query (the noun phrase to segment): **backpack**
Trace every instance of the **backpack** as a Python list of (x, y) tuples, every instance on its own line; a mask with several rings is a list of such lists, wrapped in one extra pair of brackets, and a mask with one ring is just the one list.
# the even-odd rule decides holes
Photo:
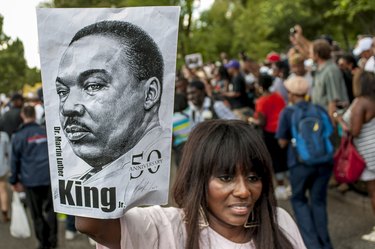
[(292, 139), (292, 145), (295, 149), (298, 161), (307, 165), (316, 165), (331, 162), (333, 159), (334, 148), (330, 140), (330, 137), (333, 132), (333, 126), (327, 112), (319, 106), (309, 103), (304, 106), (298, 106), (298, 105), (291, 107), (294, 111), (292, 115), (291, 127)]

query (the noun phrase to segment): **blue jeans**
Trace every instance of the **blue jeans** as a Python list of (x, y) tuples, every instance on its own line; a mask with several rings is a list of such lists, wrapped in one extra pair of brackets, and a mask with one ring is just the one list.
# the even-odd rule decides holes
[(75, 216), (69, 215), (67, 215), (66, 222), (66, 230), (68, 230), (72, 232), (76, 232), (77, 231), (75, 227)]
[(302, 164), (297, 165), (297, 166), (290, 168), (290, 180), (292, 188), (292, 195), (291, 202), (299, 228), (305, 244), (308, 249), (332, 249), (332, 247), (328, 231), (327, 204), (327, 193), (328, 183), (332, 173), (332, 166), (325, 164), (313, 166), (309, 166)]

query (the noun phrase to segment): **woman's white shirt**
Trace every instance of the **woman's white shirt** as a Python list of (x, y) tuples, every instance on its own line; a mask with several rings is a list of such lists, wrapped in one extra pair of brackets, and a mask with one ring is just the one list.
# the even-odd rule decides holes
[[(145, 208), (134, 208), (130, 210), (120, 219), (121, 225), (121, 249), (185, 249), (186, 236), (185, 225), (183, 221), (184, 214), (182, 210), (177, 208), (163, 208), (159, 206), (153, 206)], [(200, 245), (201, 249), (207, 249), (211, 248), (220, 249), (239, 249), (243, 248), (250, 249), (256, 249), (252, 241), (243, 244), (235, 243), (225, 238), (213, 230), (209, 227), (201, 229), (201, 240)], [(295, 249), (306, 249), (296, 224), (290, 215), (283, 208), (277, 208), (278, 216), (278, 222), (281, 229), (293, 245)], [(97, 249), (107, 249), (101, 245), (97, 245)]]

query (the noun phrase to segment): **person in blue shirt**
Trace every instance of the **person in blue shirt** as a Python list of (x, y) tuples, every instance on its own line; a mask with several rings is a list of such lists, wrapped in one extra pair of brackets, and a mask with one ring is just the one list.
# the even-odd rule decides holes
[[(299, 228), (305, 244), (308, 249), (333, 249), (328, 231), (327, 204), (327, 195), (328, 183), (332, 173), (332, 166), (329, 162), (316, 165), (307, 165), (297, 160), (296, 152), (291, 142), (292, 136), (291, 131), (292, 121), (292, 117), (294, 110), (293, 106), (288, 106), (280, 113), (278, 128), (275, 135), (281, 147), (288, 147), (287, 162), (290, 174), (290, 181), (292, 188), (292, 193), (291, 202)], [(305, 96), (308, 92), (309, 88), (308, 82), (301, 76), (295, 76), (285, 82), (285, 86), (288, 91), (288, 98), (292, 105), (300, 107), (306, 106), (312, 104), (304, 100)]]

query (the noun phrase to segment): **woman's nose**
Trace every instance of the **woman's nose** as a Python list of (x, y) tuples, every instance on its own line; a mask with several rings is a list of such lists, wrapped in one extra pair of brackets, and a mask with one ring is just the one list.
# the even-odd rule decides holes
[(237, 197), (242, 198), (244, 199), (249, 197), (251, 194), (250, 190), (249, 185), (246, 178), (242, 176), (238, 177), (234, 183), (234, 186), (233, 195)]

